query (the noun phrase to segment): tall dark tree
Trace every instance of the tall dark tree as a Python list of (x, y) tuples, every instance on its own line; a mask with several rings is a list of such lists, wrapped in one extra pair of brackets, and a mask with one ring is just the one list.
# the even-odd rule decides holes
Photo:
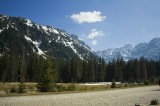
[(89, 64), (88, 67), (88, 81), (90, 82), (94, 82), (95, 78), (95, 71), (94, 64), (94, 60), (95, 59), (91, 58), (88, 64)]
[(125, 63), (123, 59), (121, 58), (120, 60), (118, 57), (117, 61), (116, 66), (117, 64), (117, 75), (118, 73), (117, 77), (117, 81), (123, 81), (123, 72), (125, 65)]
[(140, 69), (139, 63), (137, 59), (136, 59), (134, 60), (133, 61), (133, 75), (136, 82), (139, 82), (140, 76), (140, 71), (139, 67)]
[(146, 61), (142, 56), (139, 61), (140, 71), (140, 77), (142, 81), (146, 81), (147, 79), (147, 72)]
[(53, 88), (52, 87), (56, 82), (56, 76), (57, 78), (55, 67), (54, 62), (52, 58), (48, 57), (45, 62), (44, 65), (44, 70), (39, 73), (38, 80), (38, 85), (37, 86), (40, 91), (45, 92), (49, 91)]

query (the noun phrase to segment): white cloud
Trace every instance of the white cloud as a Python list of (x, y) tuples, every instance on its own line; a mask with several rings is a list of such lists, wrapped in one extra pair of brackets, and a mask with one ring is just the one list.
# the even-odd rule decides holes
[(107, 16), (102, 16), (100, 11), (95, 11), (91, 12), (80, 12), (79, 14), (75, 14), (75, 13), (70, 16), (70, 18), (74, 20), (75, 22), (80, 24), (83, 23), (88, 23), (99, 22), (103, 21), (106, 17)]
[(93, 40), (92, 43), (93, 46), (97, 45), (97, 40)]
[(104, 35), (103, 31), (97, 31), (97, 29), (93, 29), (92, 28), (91, 33), (86, 37), (90, 39), (96, 39), (94, 38), (100, 37)]

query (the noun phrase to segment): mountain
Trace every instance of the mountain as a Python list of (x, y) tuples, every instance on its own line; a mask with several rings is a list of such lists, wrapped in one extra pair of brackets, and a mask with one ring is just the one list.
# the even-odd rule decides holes
[(149, 43), (141, 43), (137, 45), (134, 47), (131, 46), (133, 45), (128, 44), (123, 47), (119, 48), (112, 49), (102, 50), (104, 51), (99, 51), (95, 52), (98, 53), (96, 54), (104, 58), (106, 62), (111, 61), (114, 59), (122, 58), (126, 61), (128, 61), (128, 60), (137, 58), (138, 60), (141, 57), (143, 57), (149, 60), (159, 60), (160, 58), (160, 38), (156, 38), (152, 39)]
[(46, 57), (46, 55), (50, 55), (55, 58), (58, 59), (63, 59), (68, 60), (75, 56), (78, 56), (81, 60), (86, 60), (91, 57), (96, 57), (97, 55), (91, 49), (88, 45), (87, 45), (75, 35), (67, 33), (66, 31), (59, 29), (57, 29), (47, 25), (40, 25), (35, 23), (28, 19), (19, 17), (12, 17), (0, 14), (0, 56), (3, 56), (12, 52), (17, 55), (24, 54), (30, 55), (34, 53), (41, 56)]

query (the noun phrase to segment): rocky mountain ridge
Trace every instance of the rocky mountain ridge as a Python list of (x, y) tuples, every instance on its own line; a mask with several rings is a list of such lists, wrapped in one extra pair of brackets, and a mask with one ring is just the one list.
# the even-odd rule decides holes
[(45, 57), (45, 55), (50, 55), (56, 58), (70, 59), (75, 56), (78, 56), (80, 59), (85, 60), (91, 57), (95, 57), (97, 56), (94, 51), (90, 50), (92, 49), (82, 41), (75, 35), (71, 34), (69, 34), (65, 31), (60, 29), (57, 29), (47, 25), (39, 25), (35, 23), (28, 19), (19, 17), (12, 17), (0, 14), (0, 56), (2, 56), (6, 53), (10, 51), (13, 46), (9, 40), (10, 37), (8, 36), (12, 36), (16, 43), (14, 51), (19, 46), (17, 45), (21, 45), (21, 47), (19, 47), (20, 50), (18, 50), (22, 53), (23, 48), (24, 49), (26, 54), (29, 55), (32, 53), (37, 53), (35, 54), (41, 55)]
[(128, 60), (137, 58), (138, 60), (141, 57), (143, 57), (149, 60), (159, 60), (160, 58), (160, 38), (156, 38), (152, 39), (149, 43), (141, 43), (137, 45), (134, 48), (132, 45), (128, 44), (123, 47), (119, 48), (109, 49), (101, 51), (97, 51), (96, 53), (98, 53), (96, 54), (104, 58), (106, 62), (111, 61), (114, 59), (115, 60), (119, 59), (117, 58), (122, 58), (126, 61), (128, 61)]

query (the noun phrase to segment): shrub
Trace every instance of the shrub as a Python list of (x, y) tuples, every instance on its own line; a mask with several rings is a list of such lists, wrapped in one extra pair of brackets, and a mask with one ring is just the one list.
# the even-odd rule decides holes
[(23, 83), (19, 85), (18, 92), (21, 93), (25, 93), (26, 92), (25, 88), (26, 90), (26, 87)]
[(152, 100), (151, 101), (151, 105), (158, 105), (158, 99), (154, 99)]
[(129, 86), (126, 82), (124, 85), (124, 87), (128, 87)]
[(61, 86), (63, 85), (57, 85), (56, 87), (57, 91), (66, 91), (67, 90), (66, 87)]
[(147, 85), (151, 84), (150, 81), (146, 80), (148, 81), (144, 81), (144, 85)]
[(121, 84), (116, 85), (117, 88), (123, 88), (123, 85)]
[(14, 86), (13, 85), (10, 89), (10, 93), (16, 93), (16, 87)]
[(37, 87), (40, 92), (45, 92), (52, 91), (53, 90), (53, 86), (52, 86), (47, 83), (46, 84), (44, 83), (40, 84), (38, 84)]
[(33, 85), (28, 85), (28, 89), (35, 89), (35, 86)]
[(160, 87), (160, 79), (159, 80), (158, 78), (157, 83)]
[(114, 79), (111, 85), (111, 88), (116, 88), (116, 84)]
[(76, 86), (74, 85), (70, 85), (67, 87), (67, 91), (75, 91), (76, 90)]

